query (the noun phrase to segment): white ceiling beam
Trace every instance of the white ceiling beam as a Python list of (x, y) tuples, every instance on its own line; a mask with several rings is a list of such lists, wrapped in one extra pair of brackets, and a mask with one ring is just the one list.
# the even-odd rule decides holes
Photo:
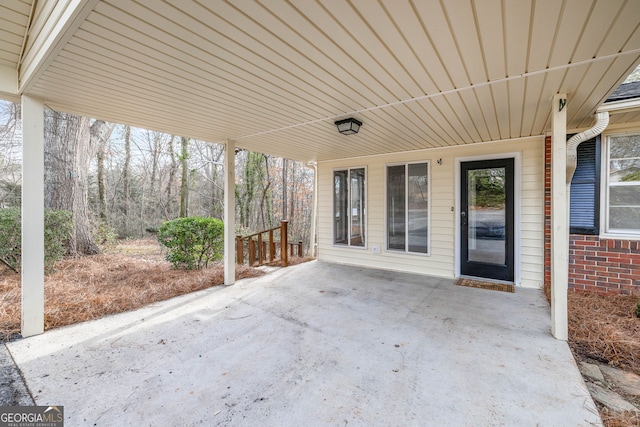
[(0, 65), (0, 99), (2, 99), (15, 102), (19, 101), (18, 90), (18, 75), (16, 70), (10, 67)]

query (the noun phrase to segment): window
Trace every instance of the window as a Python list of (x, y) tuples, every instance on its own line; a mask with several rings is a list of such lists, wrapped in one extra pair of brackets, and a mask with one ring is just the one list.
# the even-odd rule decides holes
[(366, 192), (365, 187), (365, 168), (354, 168), (334, 171), (334, 214), (335, 218), (334, 227), (334, 243), (358, 247), (365, 247), (366, 210), (365, 199)]
[(387, 167), (387, 249), (415, 253), (428, 253), (428, 213), (429, 203), (428, 180), (428, 163), (412, 163), (411, 164), (393, 165)]
[(640, 234), (640, 133), (636, 134), (627, 134), (611, 135), (607, 137), (606, 152), (607, 157), (606, 168), (606, 214), (605, 232), (625, 234)]
[(601, 140), (599, 136), (590, 140), (583, 142), (578, 146), (577, 153), (577, 166), (571, 182), (570, 195), (570, 232), (576, 234), (586, 234), (597, 235), (600, 231), (599, 226), (600, 204), (600, 154)]

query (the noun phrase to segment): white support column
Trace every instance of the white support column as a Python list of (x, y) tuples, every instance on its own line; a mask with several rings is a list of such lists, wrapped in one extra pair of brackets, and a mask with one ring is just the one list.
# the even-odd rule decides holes
[(225, 285), (231, 285), (235, 283), (235, 266), (236, 262), (235, 241), (235, 144), (231, 141), (227, 140), (225, 144), (224, 167), (224, 258), (224, 281)]
[(551, 161), (552, 165), (551, 174), (551, 311), (552, 333), (555, 338), (561, 340), (568, 340), (568, 305), (567, 301), (568, 283), (569, 237), (569, 208), (566, 175), (567, 152), (566, 145), (566, 115), (567, 111), (566, 94), (559, 94), (553, 97), (551, 148)]
[(23, 337), (33, 336), (44, 332), (44, 105), (42, 100), (24, 95), (21, 100), (23, 129), (22, 160), (22, 256), (21, 274), (22, 294), (22, 311), (21, 330)]
[(317, 258), (317, 248), (318, 244), (317, 239), (317, 220), (318, 198), (318, 166), (316, 161), (313, 165), (314, 175), (313, 202), (312, 213), (311, 236), (311, 249), (310, 254), (313, 258)]

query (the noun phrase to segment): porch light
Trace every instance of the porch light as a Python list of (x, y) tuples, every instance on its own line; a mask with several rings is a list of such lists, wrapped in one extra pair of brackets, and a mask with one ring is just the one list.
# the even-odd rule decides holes
[(362, 124), (363, 123), (353, 118), (349, 118), (337, 121), (335, 123), (340, 134), (349, 135), (358, 133), (359, 129)]

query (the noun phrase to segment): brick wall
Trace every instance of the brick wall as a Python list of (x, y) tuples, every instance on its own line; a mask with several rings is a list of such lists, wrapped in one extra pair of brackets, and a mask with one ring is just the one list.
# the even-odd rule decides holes
[[(621, 239), (603, 239), (598, 236), (571, 234), (569, 250), (569, 288), (578, 291), (590, 291), (604, 293), (627, 294), (640, 295), (640, 241)], [(550, 216), (551, 212), (550, 170), (551, 160), (551, 140), (548, 136), (545, 142), (545, 223), (544, 256), (545, 260), (544, 273), (545, 287), (550, 286), (551, 276)]]
[(576, 290), (580, 290), (626, 294), (640, 294), (640, 258), (639, 241), (601, 239), (597, 236), (579, 235), (572, 235), (570, 236), (569, 265), (569, 286)]

